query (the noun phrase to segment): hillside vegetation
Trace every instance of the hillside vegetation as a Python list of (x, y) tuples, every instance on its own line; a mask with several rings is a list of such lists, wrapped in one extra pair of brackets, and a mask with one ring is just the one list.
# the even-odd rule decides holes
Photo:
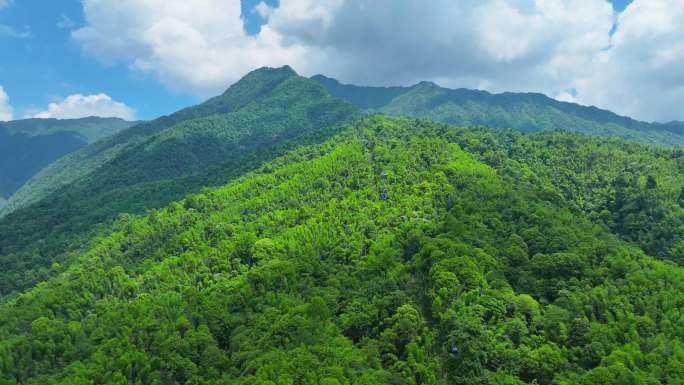
[[(560, 195), (550, 167), (536, 171), (533, 164), (548, 165), (541, 142), (575, 141), (588, 150), (599, 142), (567, 134), (523, 138), (512, 132), (497, 142), (490, 131), (465, 130), (419, 120), (376, 117), (366, 119), (321, 144), (305, 146), (276, 159), (225, 186), (206, 190), (141, 217), (122, 216), (115, 226), (83, 251), (65, 272), (0, 305), (0, 384), (318, 384), (679, 384), (684, 377), (684, 317), (684, 269), (671, 263), (658, 261), (611, 233), (609, 226), (592, 220), (593, 206), (603, 204), (599, 194), (584, 207), (570, 190)], [(511, 156), (500, 159), (506, 152), (539, 155), (526, 163)], [(630, 146), (622, 143), (615, 151), (629, 154)]]
[[(252, 72), (221, 95), (202, 104), (153, 121), (137, 125), (110, 138), (87, 147), (55, 163), (20, 191), (6, 206), (13, 210), (0, 221), (0, 297), (29, 287), (66, 266), (72, 256), (66, 252), (81, 247), (98, 225), (112, 221), (120, 213), (143, 213), (148, 209), (163, 206), (203, 187), (221, 185), (300, 145), (321, 142), (338, 132), (341, 123), (354, 118), (357, 110), (349, 104), (331, 96), (319, 84), (297, 75), (289, 66), (277, 69), (263, 69)], [(18, 209), (11, 206), (25, 198), (32, 204)]]
[(320, 75), (311, 78), (324, 86), (334, 95), (349, 101), (355, 105), (368, 111), (385, 113), (396, 116), (426, 117), (439, 122), (463, 126), (481, 125), (497, 128), (508, 128), (523, 132), (554, 131), (560, 130), (583, 133), (594, 136), (616, 137), (645, 143), (684, 147), (684, 125), (680, 122), (673, 122), (665, 124), (641, 122), (593, 107), (587, 107), (572, 103), (558, 101), (537, 93), (508, 93), (494, 94), (484, 91), (464, 89), (447, 89), (430, 82), (422, 82), (410, 87), (364, 87), (353, 85), (341, 84), (337, 80)]

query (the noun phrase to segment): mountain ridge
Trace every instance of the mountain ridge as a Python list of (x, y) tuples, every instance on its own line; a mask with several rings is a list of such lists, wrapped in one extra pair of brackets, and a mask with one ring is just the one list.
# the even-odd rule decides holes
[(0, 209), (0, 217), (12, 211), (25, 206), (87, 174), (89, 170), (107, 162), (117, 156), (123, 144), (127, 143), (144, 141), (149, 136), (181, 122), (198, 117), (236, 110), (248, 102), (273, 83), (260, 84), (258, 88), (253, 87), (257, 76), (264, 73), (272, 75), (271, 82), (277, 82), (297, 74), (289, 67), (274, 68), (264, 67), (251, 72), (220, 95), (211, 98), (197, 105), (185, 108), (169, 115), (163, 116), (153, 120), (137, 124), (92, 145), (86, 147), (52, 164), (31, 180), (9, 200), (4, 210)]
[(123, 119), (114, 117), (108, 117), (86, 116), (88, 117), (63, 119), (51, 118), (31, 118), (0, 122), (0, 127), (4, 127), (9, 133), (14, 134), (22, 133), (31, 136), (36, 136), (49, 135), (58, 132), (72, 132), (78, 134), (86, 143), (91, 143), (114, 134), (133, 125), (140, 123), (139, 121), (127, 121)]
[[(42, 172), (43, 181), (35, 179), (28, 183), (5, 206), (6, 215), (0, 221), (0, 263), (4, 262), (9, 276), (0, 290), (4, 295), (38, 282), (34, 275), (49, 274), (47, 268), (56, 261), (68, 261), (70, 256), (62, 252), (79, 245), (75, 240), (124, 212), (137, 214), (165, 204), (208, 186), (222, 185), (267, 161), (304, 143), (321, 141), (338, 131), (342, 122), (354, 119), (358, 110), (347, 102), (333, 97), (318, 83), (299, 76), (289, 67), (257, 69), (233, 85), (224, 93), (201, 104), (156, 120), (139, 124), (63, 158)], [(12, 206), (24, 198), (22, 207)]]
[[(441, 122), (458, 125), (483, 125), (499, 128), (512, 128), (525, 132), (532, 132), (546, 130), (567, 130), (602, 136), (619, 136), (627, 139), (656, 144), (684, 146), (684, 125), (676, 122), (664, 123), (644, 122), (593, 106), (588, 106), (556, 100), (543, 94), (534, 92), (518, 93), (513, 92), (491, 93), (487, 91), (462, 88), (452, 89), (442, 87), (433, 82), (423, 81), (411, 86), (374, 87), (340, 83), (338, 80), (321, 75), (316, 75), (310, 78), (326, 87), (332, 94), (343, 98), (364, 109), (399, 116), (427, 117)], [(540, 120), (539, 116), (549, 116), (544, 120)]]

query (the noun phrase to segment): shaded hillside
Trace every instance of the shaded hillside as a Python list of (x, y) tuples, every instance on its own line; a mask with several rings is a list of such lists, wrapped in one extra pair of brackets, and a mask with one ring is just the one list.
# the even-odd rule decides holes
[(74, 133), (61, 131), (52, 134), (37, 136), (32, 136), (21, 133), (15, 134), (9, 133), (0, 125), (0, 196), (7, 199), (28, 180), (39, 171), (55, 160), (86, 145), (82, 138)]
[(67, 271), (0, 306), (0, 382), (10, 384), (369, 384), (674, 384), (681, 380), (684, 367), (681, 309), (684, 305), (684, 269), (654, 260), (571, 209), (533, 169), (509, 163), (520, 175), (515, 178), (481, 162), (459, 148), (455, 141), (470, 132), (423, 121), (372, 117), (322, 145), (301, 148), (222, 188), (206, 190), (140, 218), (124, 216), (111, 232), (83, 251)]
[(593, 107), (587, 107), (572, 103), (561, 102), (537, 93), (510, 93), (492, 94), (485, 91), (462, 89), (447, 89), (430, 82), (422, 82), (411, 87), (364, 87), (342, 84), (336, 80), (320, 75), (311, 78), (324, 86), (334, 95), (344, 98), (362, 108), (397, 116), (426, 117), (440, 122), (464, 126), (473, 125), (483, 125), (498, 128), (510, 128), (523, 132), (562, 130), (583, 133), (596, 136), (614, 136), (646, 143), (674, 146), (684, 146), (684, 131), (678, 122), (663, 124), (642, 122)]
[[(134, 124), (117, 118), (107, 118), (90, 117), (79, 119), (31, 119), (0, 122), (0, 193), (4, 198), (8, 198), (26, 182), (42, 169), (58, 159), (94, 141), (114, 134)], [(3, 209), (0, 205), (0, 214)]]
[(35, 202), (9, 213), (0, 222), (0, 296), (31, 286), (50, 273), (50, 267), (61, 268), (53, 263), (68, 261), (70, 257), (61, 253), (81, 245), (82, 236), (94, 230), (97, 225), (112, 220), (121, 213), (142, 213), (148, 209), (162, 206), (202, 187), (221, 185), (300, 145), (321, 142), (339, 131), (339, 124), (355, 117), (356, 109), (348, 103), (333, 97), (317, 83), (299, 76), (288, 66), (277, 69), (260, 69), (249, 74), (221, 95), (202, 104), (156, 120), (137, 125), (110, 138), (87, 147), (57, 162), (26, 186), (8, 203), (8, 207), (16, 203), (18, 198), (29, 196)]
[(344, 99), (361, 108), (366, 109), (379, 109), (391, 102), (395, 98), (408, 91), (409, 87), (369, 87), (348, 85), (339, 83), (337, 80), (321, 75), (316, 75), (310, 78), (322, 85), (332, 94)]

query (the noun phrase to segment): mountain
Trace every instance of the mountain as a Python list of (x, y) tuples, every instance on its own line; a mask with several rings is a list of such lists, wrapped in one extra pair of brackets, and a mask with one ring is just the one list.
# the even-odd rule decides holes
[(40, 170), (55, 160), (87, 144), (80, 137), (70, 132), (58, 132), (53, 134), (38, 136), (30, 136), (22, 133), (12, 134), (0, 127), (0, 195), (7, 199), (28, 180)]
[(430, 82), (422, 82), (410, 87), (363, 87), (339, 83), (337, 80), (316, 74), (312, 79), (327, 88), (332, 94), (345, 99), (359, 107), (374, 112), (381, 112), (396, 116), (426, 117), (441, 122), (463, 126), (482, 125), (499, 128), (511, 128), (523, 132), (562, 130), (601, 136), (614, 136), (645, 143), (684, 147), (684, 129), (681, 123), (675, 122), (665, 124), (641, 122), (593, 107), (558, 101), (537, 93), (510, 93), (494, 94), (484, 91), (464, 89), (447, 89)]
[(73, 255), (64, 253), (81, 247), (98, 225), (111, 221), (121, 213), (143, 213), (149, 209), (163, 206), (203, 187), (221, 185), (300, 145), (321, 142), (339, 131), (341, 124), (357, 116), (357, 109), (345, 101), (333, 97), (317, 83), (299, 76), (289, 67), (264, 68), (251, 72), (224, 93), (201, 104), (155, 120), (139, 124), (64, 157), (44, 170), (13, 196), (5, 206), (6, 215), (0, 222), (0, 296), (27, 288), (67, 265)]
[(673, 121), (667, 123), (657, 124), (659, 127), (661, 129), (670, 131), (680, 135), (684, 135), (684, 122), (678, 121)]
[(39, 171), (61, 157), (83, 147), (89, 143), (113, 134), (134, 124), (120, 119), (88, 117), (80, 119), (30, 119), (5, 122), (0, 122), (0, 195), (7, 199)]
[[(124, 216), (81, 251), (67, 270), (0, 305), (0, 384), (347, 384), (678, 384), (684, 376), (684, 349), (681, 310), (684, 306), (684, 268), (648, 257), (640, 248), (613, 235), (609, 227), (582, 211), (575, 196), (558, 188), (575, 178), (594, 178), (590, 172), (580, 171), (581, 157), (562, 171), (578, 170), (563, 181), (554, 180), (550, 163), (560, 162), (570, 155), (545, 153), (546, 143), (572, 151), (599, 151), (626, 156), (640, 145), (563, 133), (521, 134), (507, 130), (465, 129), (422, 120), (372, 117), (352, 125), (322, 143), (304, 146), (266, 163), (222, 187), (205, 190), (142, 216)], [(646, 189), (659, 190), (664, 167), (677, 159), (675, 150), (653, 148), (663, 157), (651, 173), (657, 184), (644, 180)], [(601, 168), (602, 154), (594, 166)]]
[(69, 132), (77, 134), (84, 142), (91, 143), (115, 134), (120, 131), (138, 123), (124, 120), (119, 118), (87, 117), (76, 119), (56, 119), (52, 118), (46, 119), (33, 118), (6, 122), (0, 122), (0, 127), (4, 127), (6, 131), (11, 134), (17, 134), (21, 133), (33, 136), (41, 136), (54, 134), (60, 132)]
[(406, 87), (377, 87), (361, 86), (342, 84), (335, 79), (318, 74), (310, 78), (322, 85), (332, 94), (338, 97), (342, 98), (363, 109), (370, 110), (380, 109), (391, 102), (395, 98), (407, 92), (410, 88)]

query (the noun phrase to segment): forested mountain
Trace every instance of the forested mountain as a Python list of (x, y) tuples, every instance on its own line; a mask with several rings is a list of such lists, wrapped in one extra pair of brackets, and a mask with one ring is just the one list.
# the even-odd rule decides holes
[(85, 117), (77, 119), (56, 119), (52, 118), (46, 119), (33, 118), (6, 122), (0, 122), (0, 127), (4, 127), (8, 133), (13, 134), (23, 133), (32, 136), (50, 135), (60, 132), (69, 132), (77, 134), (81, 139), (88, 143), (92, 143), (96, 141), (113, 135), (120, 131), (138, 123), (124, 120), (119, 118), (93, 117)]
[(29, 287), (63, 267), (58, 264), (70, 260), (70, 255), (62, 253), (80, 247), (97, 225), (114, 219), (120, 213), (143, 213), (147, 209), (163, 206), (203, 187), (221, 185), (302, 144), (319, 143), (339, 131), (341, 123), (354, 118), (358, 110), (350, 104), (333, 97), (317, 83), (299, 76), (290, 67), (257, 69), (232, 86), (223, 94), (198, 105), (156, 120), (139, 124), (67, 156), (49, 167), (20, 190), (8, 203), (6, 211), (14, 210), (0, 220), (0, 296)]
[(684, 135), (684, 122), (678, 121), (671, 121), (673, 122), (664, 123), (659, 125), (661, 129), (667, 130), (671, 131), (680, 135)]
[(572, 103), (558, 101), (537, 93), (510, 93), (494, 94), (484, 91), (464, 89), (447, 89), (430, 82), (422, 82), (410, 87), (364, 87), (340, 83), (336, 80), (319, 74), (311, 78), (328, 89), (332, 94), (345, 99), (359, 107), (374, 112), (381, 112), (397, 116), (426, 117), (440, 122), (464, 126), (473, 125), (482, 125), (499, 128), (509, 128), (524, 132), (551, 131), (560, 130), (576, 132), (599, 136), (615, 136), (644, 143), (661, 144), (671, 146), (684, 146), (684, 125), (680, 122), (673, 122), (665, 124), (641, 122), (593, 107), (587, 107)]
[[(301, 147), (220, 188), (208, 189), (141, 217), (122, 216), (115, 226), (82, 251), (67, 270), (0, 306), (0, 384), (274, 384), (680, 384), (684, 376), (684, 269), (674, 264), (653, 259), (636, 246), (613, 234), (620, 211), (612, 198), (639, 200), (669, 195), (681, 174), (668, 174), (682, 159), (682, 152), (567, 134), (545, 133), (528, 136), (511, 131), (458, 128), (421, 120), (374, 117), (362, 120), (323, 143)], [(602, 164), (607, 156), (620, 160), (650, 162), (653, 168), (623, 168)], [(607, 178), (621, 181), (592, 191), (586, 190)], [(591, 159), (596, 174), (586, 174), (586, 158)]]
[(37, 136), (31, 136), (22, 133), (12, 134), (0, 126), (0, 196), (7, 199), (30, 178), (43, 168), (55, 160), (87, 144), (78, 136), (70, 132), (59, 132), (52, 134)]
[(30, 119), (5, 122), (0, 122), (0, 195), (3, 199), (8, 198), (39, 171), (57, 159), (78, 149), (96, 140), (113, 134), (125, 128), (129, 127), (134, 123), (114, 118), (105, 118), (89, 117), (80, 119)]

